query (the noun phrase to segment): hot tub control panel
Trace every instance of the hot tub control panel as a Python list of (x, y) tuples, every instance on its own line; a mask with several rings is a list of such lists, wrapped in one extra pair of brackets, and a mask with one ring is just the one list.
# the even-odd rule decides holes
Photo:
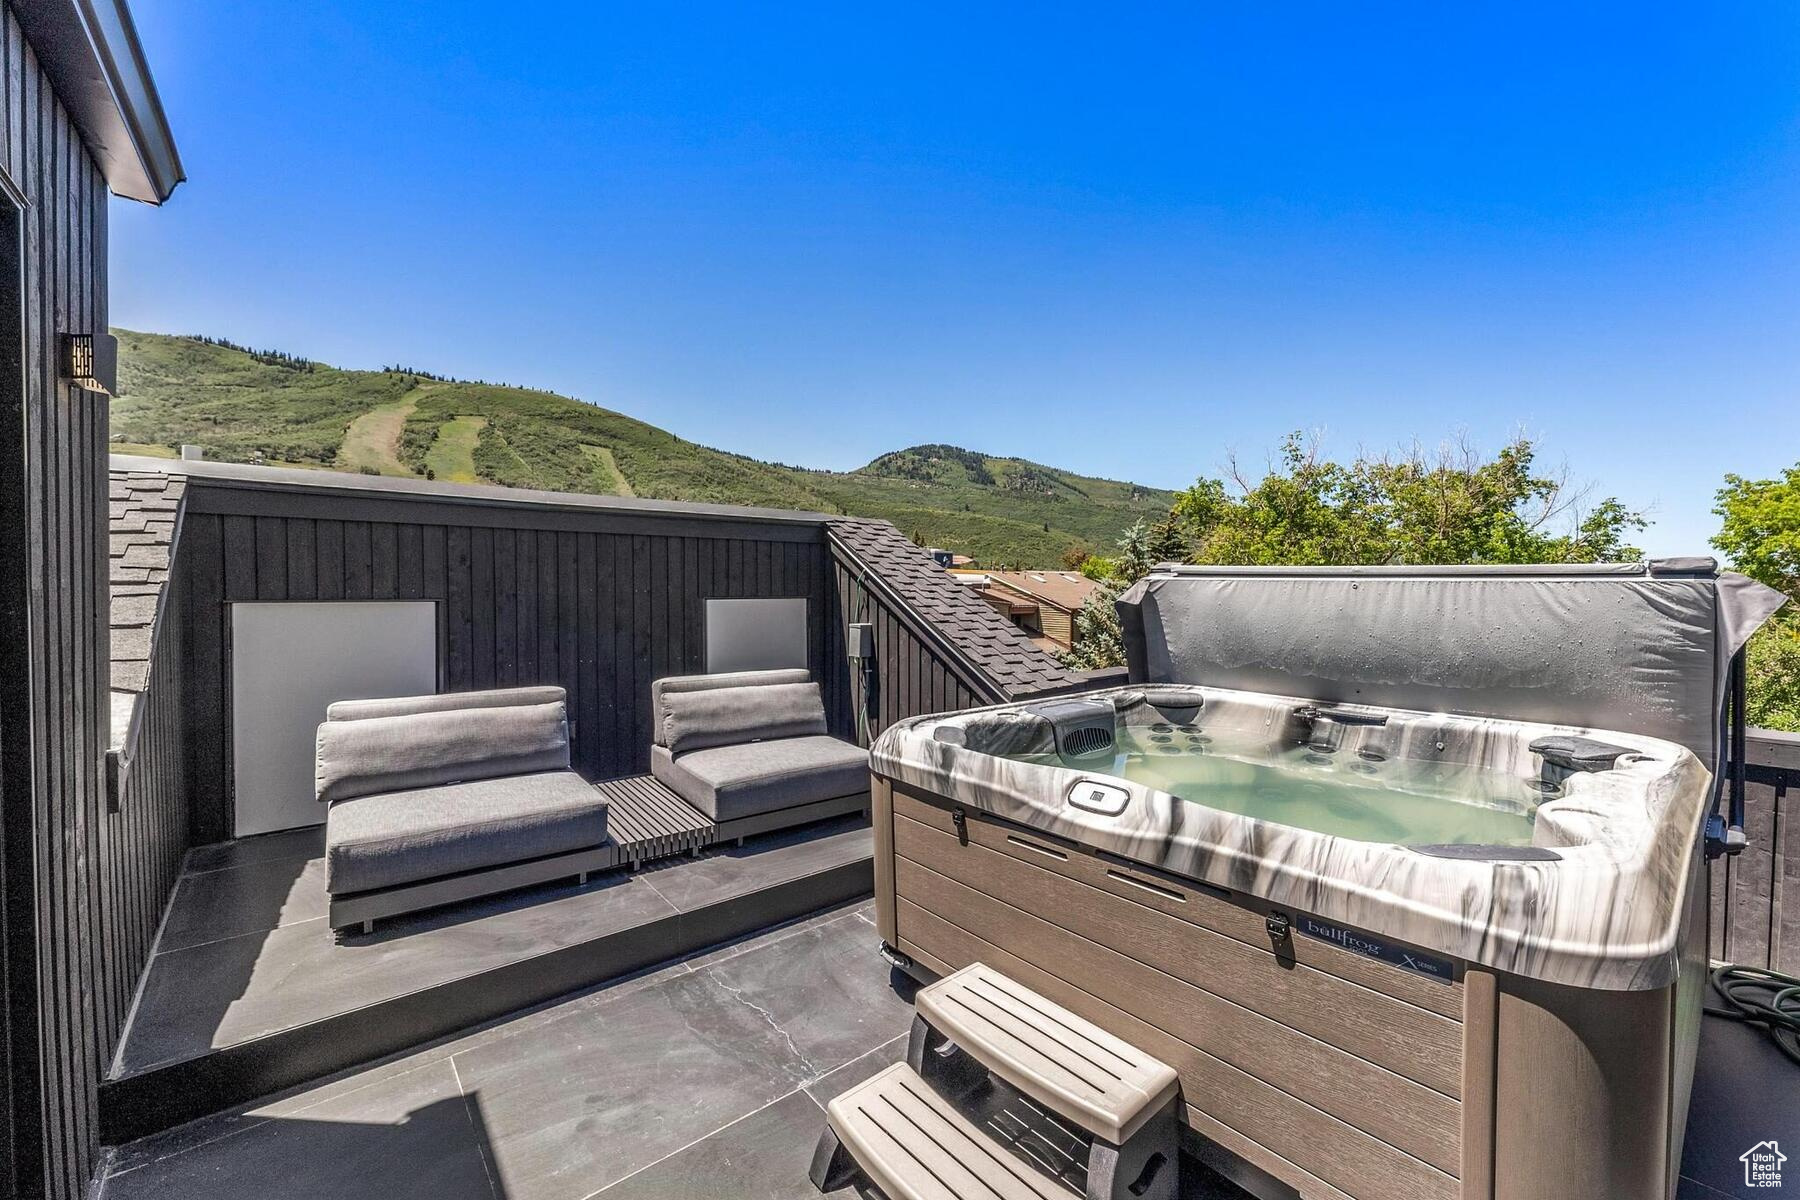
[(1131, 793), (1126, 789), (1115, 784), (1089, 779), (1081, 779), (1072, 784), (1066, 795), (1066, 801), (1070, 806), (1105, 816), (1117, 816), (1124, 812), (1131, 799)]

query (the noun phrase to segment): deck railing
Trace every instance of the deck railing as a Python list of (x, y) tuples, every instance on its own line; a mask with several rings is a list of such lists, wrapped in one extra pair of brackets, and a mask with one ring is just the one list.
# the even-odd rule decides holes
[(1745, 827), (1749, 845), (1738, 857), (1716, 860), (1710, 870), (1712, 913), (1709, 953), (1713, 959), (1790, 972), (1800, 971), (1800, 813), (1795, 812), (1795, 796), (1800, 793), (1800, 734), (1751, 729), (1747, 741)]

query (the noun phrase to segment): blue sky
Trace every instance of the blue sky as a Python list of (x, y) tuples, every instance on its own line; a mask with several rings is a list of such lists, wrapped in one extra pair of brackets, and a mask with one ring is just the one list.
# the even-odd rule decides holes
[(356, 367), (392, 362), (555, 389), (623, 411), (705, 443), (783, 462), (844, 469), (903, 445), (937, 440), (1170, 487), (1219, 471), (1231, 452), (1258, 468), (1285, 431), (1316, 429), (1339, 455), (1464, 433), (1490, 449), (1521, 429), (1598, 491), (1653, 509), (1652, 553), (1704, 550), (1722, 474), (1770, 475), (1800, 458), (1800, 15), (1793, 5), (1569, 5), (767, 6), (135, 0), (135, 10), (191, 179), (162, 211), (114, 201), (112, 319), (130, 328), (217, 334)]

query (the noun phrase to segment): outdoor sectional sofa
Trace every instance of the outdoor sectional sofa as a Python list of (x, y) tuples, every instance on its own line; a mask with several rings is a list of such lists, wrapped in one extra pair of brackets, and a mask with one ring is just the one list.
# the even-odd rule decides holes
[(717, 840), (722, 841), (867, 809), (870, 784), (867, 750), (830, 736), (820, 688), (803, 669), (788, 669), (669, 677), (652, 685), (654, 732), (650, 769), (658, 780), (717, 824)]
[[(620, 852), (608, 835), (607, 797), (571, 769), (565, 691), (558, 686), (334, 702), (316, 733), (315, 795), (326, 805), (326, 880), (331, 928), (371, 930), (378, 919), (616, 866)], [(652, 684), (655, 730), (651, 761), (653, 776), (715, 825), (709, 840), (724, 841), (867, 809), (870, 789), (867, 751), (829, 735), (819, 685), (802, 669), (664, 678)]]
[(329, 923), (335, 931), (359, 925), (366, 934), (376, 919), (564, 877), (579, 877), (612, 865), (605, 798), (571, 768), (564, 689), (547, 686), (402, 698), (343, 701), (331, 704), (317, 735), (316, 794), (326, 804), (326, 888), (330, 898)]

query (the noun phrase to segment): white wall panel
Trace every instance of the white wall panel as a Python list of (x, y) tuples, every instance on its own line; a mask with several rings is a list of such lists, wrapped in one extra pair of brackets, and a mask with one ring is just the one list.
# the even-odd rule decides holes
[(428, 694), (437, 691), (436, 605), (429, 602), (236, 603), (232, 607), (231, 660), (236, 837), (322, 823), (326, 808), (314, 799), (315, 733), (328, 705), (334, 700)]

